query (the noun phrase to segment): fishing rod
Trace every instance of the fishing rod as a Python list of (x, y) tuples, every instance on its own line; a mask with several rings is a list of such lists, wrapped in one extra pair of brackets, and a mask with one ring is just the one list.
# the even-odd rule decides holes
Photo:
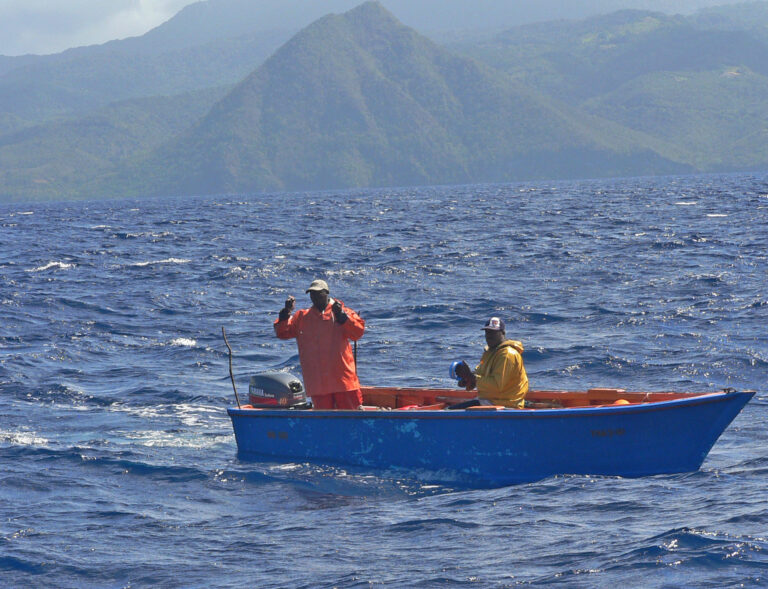
[(235, 396), (238, 408), (240, 409), (241, 407), (236, 387), (235, 380), (233, 375), (232, 360), (232, 349), (227, 339), (224, 327), (222, 325), (222, 334), (229, 353), (229, 372)]

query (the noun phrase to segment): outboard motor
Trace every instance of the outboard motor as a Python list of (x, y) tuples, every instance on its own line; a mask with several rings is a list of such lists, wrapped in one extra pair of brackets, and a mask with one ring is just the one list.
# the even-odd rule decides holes
[(251, 377), (249, 387), (249, 402), (255, 408), (298, 409), (309, 409), (313, 406), (307, 400), (305, 390), (300, 380), (295, 376), (289, 373), (276, 371), (267, 371)]

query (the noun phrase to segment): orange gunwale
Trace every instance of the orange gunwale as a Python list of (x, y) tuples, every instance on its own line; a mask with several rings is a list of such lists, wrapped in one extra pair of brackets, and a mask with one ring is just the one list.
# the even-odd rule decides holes
[[(543, 408), (563, 408), (603, 406), (617, 404), (638, 404), (665, 401), (706, 395), (710, 393), (652, 392), (632, 392), (622, 389), (601, 387), (588, 389), (587, 391), (557, 391), (541, 390), (529, 391), (526, 396), (526, 408), (532, 409)], [(403, 387), (364, 387), (360, 388), (363, 395), (364, 405), (395, 409), (408, 408), (437, 409), (474, 398), (473, 394), (464, 390), (446, 389), (427, 389)]]

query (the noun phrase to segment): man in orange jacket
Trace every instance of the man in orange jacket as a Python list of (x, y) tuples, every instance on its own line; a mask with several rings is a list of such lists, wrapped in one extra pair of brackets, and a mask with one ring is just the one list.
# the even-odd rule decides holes
[(290, 295), (273, 326), (279, 339), (296, 339), (305, 387), (315, 409), (357, 409), (363, 402), (353, 354), (349, 342), (358, 340), (364, 334), (365, 322), (355, 311), (344, 306), (341, 301), (330, 299), (328, 284), (322, 280), (314, 280), (306, 291), (311, 296), (312, 308), (300, 310), (293, 314), (295, 299)]

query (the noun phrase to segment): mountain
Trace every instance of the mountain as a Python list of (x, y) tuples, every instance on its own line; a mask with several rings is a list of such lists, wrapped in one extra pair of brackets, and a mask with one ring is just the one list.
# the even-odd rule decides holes
[[(571, 2), (560, 0), (429, 0), (382, 0), (382, 4), (408, 26), (429, 34), (462, 31), (482, 31), (501, 30), (512, 26), (556, 19), (580, 19), (628, 8), (655, 10), (670, 14), (691, 13), (700, 8), (734, 4), (740, 0), (590, 0), (586, 2)], [(225, 38), (233, 38), (258, 31), (265, 32), (274, 31), (295, 32), (328, 13), (339, 13), (353, 8), (358, 2), (353, 0), (206, 0), (187, 5), (169, 21), (140, 37), (113, 42), (130, 51), (152, 52), (176, 50), (204, 44)], [(18, 29), (19, 19), (12, 19), (8, 22), (0, 22), (0, 36), (23, 37), (27, 31)], [(14, 38), (15, 42), (0, 44), (0, 47), (14, 47), (18, 50), (26, 44)]]
[(724, 67), (711, 70), (693, 70), (655, 73), (641, 76), (612, 91), (585, 103), (584, 110), (677, 145), (676, 151), (668, 154), (679, 161), (687, 162), (698, 170), (711, 172), (768, 169), (768, 128), (765, 123), (768, 117), (768, 77), (744, 67)]
[[(224, 10), (208, 29), (204, 27), (205, 7), (237, 5), (245, 12), (248, 1), (211, 0), (190, 7), (183, 19), (170, 22), (144, 37), (42, 57), (0, 58), (0, 200), (287, 190), (764, 169), (768, 167), (768, 142), (764, 122), (768, 113), (768, 62), (765, 3), (742, 4), (684, 16), (637, 10), (621, 11), (577, 21), (553, 21), (515, 27), (494, 35), (453, 35), (451, 44), (437, 44), (403, 24), (382, 4), (368, 3), (343, 14), (325, 16), (294, 35), (264, 62), (261, 53), (278, 38), (255, 32), (229, 38), (216, 37), (278, 22), (225, 20), (235, 12)], [(274, 18), (310, 0), (286, 0)], [(192, 22), (202, 27), (205, 45), (195, 45)], [(266, 0), (251, 6), (277, 6)], [(461, 4), (446, 0), (446, 9)]]
[[(208, 0), (188, 5), (171, 19), (142, 36), (69, 50), (60, 54), (45, 56), (0, 57), (0, 132), (11, 131), (63, 116), (76, 116), (115, 101), (160, 94), (173, 95), (238, 82), (299, 30), (324, 15), (352, 9), (360, 0)], [(653, 7), (671, 12), (684, 11), (719, 3), (715, 0), (595, 0), (589, 3), (566, 3), (561, 0), (543, 0), (533, 3), (523, 0), (407, 0), (383, 0), (383, 5), (399, 17), (405, 24), (444, 40), (454, 38), (459, 30), (472, 37), (490, 31), (497, 31), (516, 25), (550, 19), (555, 13), (561, 18), (581, 18), (630, 6)]]
[(485, 42), (454, 48), (506, 72), (512, 76), (545, 92), (571, 101), (587, 99), (615, 89), (621, 85), (643, 75), (658, 71), (704, 71), (740, 64), (762, 74), (768, 73), (768, 44), (741, 30), (704, 30), (694, 26), (689, 18), (644, 11), (628, 10), (575, 22), (567, 21), (544, 23), (511, 29)]
[(198, 125), (141, 162), (101, 183), (102, 189), (110, 185), (128, 186), (128, 194), (187, 194), (492, 181), (584, 175), (617, 175), (639, 171), (664, 173), (686, 169), (651, 151), (642, 137), (579, 112), (520, 85), (480, 63), (451, 54), (396, 20), (380, 3), (368, 2), (342, 15), (329, 15), (303, 30), (216, 105)]
[[(720, 19), (721, 26), (715, 26), (711, 14), (731, 14), (727, 8), (686, 17), (643, 11), (622, 11), (576, 22), (542, 23), (513, 29), (481, 43), (453, 48), (506, 72), (513, 78), (576, 106), (581, 110), (664, 142), (663, 155), (703, 171), (757, 169), (768, 167), (768, 138), (763, 130), (768, 110), (768, 41), (757, 34), (768, 16), (765, 3), (733, 6), (733, 17)], [(748, 29), (738, 27), (740, 23), (753, 23)]]
[[(629, 8), (661, 11), (668, 14), (691, 13), (699, 9), (729, 4), (739, 0), (592, 0), (588, 2), (565, 2), (561, 0), (447, 0), (381, 0), (382, 6), (406, 25), (428, 34), (453, 31), (483, 31), (500, 30), (513, 26), (557, 19), (581, 19)], [(254, 30), (298, 30), (329, 13), (339, 13), (350, 10), (359, 4), (359, 0), (272, 0), (208, 0), (189, 5), (171, 20), (151, 32), (167, 46), (171, 38), (174, 46), (194, 45), (225, 37), (238, 36)]]
[(238, 83), (290, 35), (276, 34), (254, 34), (212, 42), (208, 44), (153, 52), (142, 49), (130, 50), (131, 44), (116, 43), (70, 51), (53, 56), (19, 59), (19, 65), (0, 75), (0, 134), (64, 117), (79, 116), (117, 101), (151, 96), (180, 94)]
[(156, 97), (135, 99), (114, 103), (76, 119), (65, 119), (34, 126), (0, 137), (0, 197), (5, 196), (5, 200), (22, 200), (72, 197), (81, 194), (77, 188), (90, 178), (107, 173), (125, 161), (158, 147), (175, 135), (186, 130), (215, 104), (230, 88), (217, 88), (170, 97)]
[(700, 28), (739, 31), (747, 30), (759, 37), (765, 38), (768, 34), (768, 2), (763, 1), (741, 2), (734, 4), (706, 7), (698, 10), (690, 19)]

